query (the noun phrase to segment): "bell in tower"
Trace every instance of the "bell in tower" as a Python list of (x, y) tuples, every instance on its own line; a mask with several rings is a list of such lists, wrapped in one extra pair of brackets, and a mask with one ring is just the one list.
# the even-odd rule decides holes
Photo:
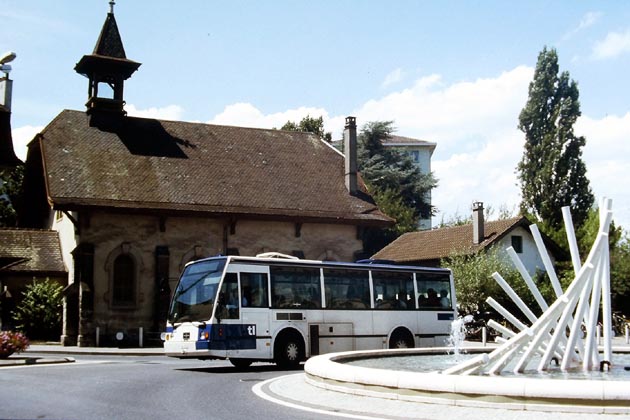
[(88, 100), (86, 104), (88, 115), (97, 112), (102, 112), (114, 115), (125, 115), (124, 106), (125, 102), (123, 94), (124, 82), (137, 70), (141, 63), (127, 59), (113, 12), (114, 1), (110, 1), (110, 9), (93, 52), (92, 54), (84, 55), (74, 68), (76, 72), (83, 75), (89, 79)]

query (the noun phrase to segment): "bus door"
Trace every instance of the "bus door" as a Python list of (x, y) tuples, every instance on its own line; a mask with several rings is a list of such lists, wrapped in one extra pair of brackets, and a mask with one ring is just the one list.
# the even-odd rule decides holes
[(227, 267), (226, 282), (230, 276), (234, 282), (233, 287), (238, 307), (238, 315), (234, 320), (235, 325), (228, 331), (227, 340), (228, 357), (269, 357), (271, 353), (271, 341), (269, 327), (269, 272), (268, 267), (264, 266), (240, 264), (234, 264)]

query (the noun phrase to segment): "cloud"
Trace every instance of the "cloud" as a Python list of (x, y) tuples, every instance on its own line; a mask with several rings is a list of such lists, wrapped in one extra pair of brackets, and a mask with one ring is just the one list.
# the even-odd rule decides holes
[[(516, 167), (523, 153), (524, 135), (517, 128), (519, 114), (527, 99), (529, 83), (533, 76), (533, 68), (520, 66), (492, 77), (447, 83), (436, 73), (418, 79), (407, 87), (361, 104), (350, 114), (356, 116), (359, 127), (370, 121), (393, 120), (398, 134), (436, 142), (437, 147), (432, 159), (432, 169), (440, 184), (432, 193), (432, 204), (439, 209), (434, 225), (442, 219), (447, 220), (455, 216), (468, 216), (472, 201), (483, 201), (486, 207), (516, 209), (520, 201), (520, 190), (517, 184)], [(583, 116), (577, 121), (575, 128), (577, 135), (586, 135), (587, 143), (583, 155), (595, 197), (608, 196), (615, 201), (615, 222), (626, 228), (630, 227), (630, 194), (618, 180), (626, 178), (627, 158), (630, 154), (630, 142), (626, 141), (630, 128), (630, 112), (623, 116), (610, 116), (600, 119)], [(333, 132), (333, 138), (339, 139), (343, 130), (345, 115), (332, 116), (323, 108), (303, 107), (270, 114), (266, 114), (250, 103), (236, 103), (227, 107), (209, 123), (257, 127), (281, 127), (287, 120), (298, 121), (307, 115), (323, 116), (326, 130)]]
[(605, 39), (596, 43), (593, 48), (591, 58), (595, 60), (601, 60), (614, 58), (625, 53), (630, 53), (630, 29), (628, 29), (624, 32), (612, 32), (608, 33)]
[(495, 133), (505, 131), (505, 127), (516, 128), (519, 111), (526, 102), (528, 85), (533, 75), (532, 67), (520, 66), (492, 78), (483, 78), (472, 81), (463, 81), (446, 85), (439, 75), (430, 75), (417, 80), (411, 87), (365, 103), (356, 112), (358, 121), (394, 120), (399, 134), (438, 142), (438, 150), (454, 153), (477, 148), (477, 139), (484, 138)]
[(587, 175), (596, 198), (605, 197), (612, 198), (614, 218), (617, 224), (623, 226), (626, 230), (630, 230), (630, 191), (625, 183), (619, 180), (627, 179), (628, 165), (628, 156), (630, 156), (630, 144), (627, 140), (630, 132), (630, 110), (624, 116), (609, 116), (599, 119), (593, 119), (587, 116), (580, 117), (575, 125), (575, 133), (586, 137), (586, 145), (583, 151), (583, 158), (587, 167)]
[(397, 68), (391, 72), (387, 75), (386, 76), (381, 86), (382, 88), (386, 88), (401, 81), (402, 81), (403, 77), (404, 77), (404, 73), (401, 68)]
[(160, 108), (156, 107), (152, 107), (147, 109), (140, 109), (136, 108), (133, 104), (129, 104), (124, 107), (129, 116), (167, 120), (181, 120), (184, 113), (184, 109), (178, 105), (170, 105)]
[(280, 128), (288, 121), (298, 122), (308, 115), (315, 118), (323, 117), (325, 127), (338, 124), (339, 119), (343, 120), (342, 116), (331, 120), (328, 113), (324, 108), (306, 107), (301, 107), (271, 114), (265, 114), (250, 103), (236, 103), (225, 107), (223, 111), (207, 122), (211, 124), (230, 125), (248, 127), (271, 128)]
[(563, 35), (562, 40), (565, 41), (571, 38), (583, 30), (587, 28), (592, 26), (599, 21), (603, 14), (600, 12), (587, 12), (582, 18), (577, 26), (569, 31)]
[(12, 135), (14, 150), (17, 157), (23, 161), (27, 160), (26, 159), (27, 151), (27, 145), (35, 136), (37, 134), (43, 130), (44, 126), (32, 126), (23, 126), (12, 130)]

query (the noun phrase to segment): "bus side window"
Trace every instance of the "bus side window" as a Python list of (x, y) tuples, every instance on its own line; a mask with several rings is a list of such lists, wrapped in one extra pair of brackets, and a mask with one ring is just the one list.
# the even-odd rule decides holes
[(226, 273), (220, 292), (221, 306), (218, 310), (221, 310), (220, 317), (222, 319), (238, 319), (240, 315), (239, 314), (240, 299), (238, 291), (238, 281), (236, 273)]
[(267, 308), (269, 307), (268, 302), (268, 277), (266, 273), (258, 273), (240, 272), (241, 286), (241, 292), (242, 296), (241, 301), (242, 307)]
[(302, 267), (295, 267), (271, 266), (272, 307), (277, 308), (312, 309), (321, 307), (321, 293), (320, 272), (318, 268)]
[(452, 308), (452, 300), (450, 294), (450, 278), (441, 274), (427, 273), (416, 273), (417, 285), (417, 289), (419, 294), (417, 299), (420, 307), (436, 309), (437, 308)]
[(365, 309), (370, 308), (369, 297), (369, 275), (367, 270), (324, 269), (324, 280), (326, 291), (326, 300), (327, 308), (334, 309)]
[(372, 274), (374, 284), (375, 296), (375, 308), (380, 309), (392, 309), (396, 310), (405, 309), (415, 309), (415, 303), (413, 299), (413, 279), (410, 273), (399, 272), (373, 271)]

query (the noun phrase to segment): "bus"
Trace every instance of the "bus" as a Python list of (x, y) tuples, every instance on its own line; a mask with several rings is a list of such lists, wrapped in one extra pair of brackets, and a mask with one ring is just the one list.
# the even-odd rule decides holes
[(372, 349), (443, 346), (450, 333), (450, 325), (456, 315), (456, 300), (452, 274), (449, 269), (397, 265), (375, 261), (354, 263), (306, 260), (274, 252), (253, 257), (233, 256), (212, 257), (187, 263), (172, 298), (163, 339), (165, 355), (178, 358), (227, 359), (236, 367), (246, 367), (255, 361), (271, 361), (283, 367), (293, 368), (311, 356), (332, 352)]

